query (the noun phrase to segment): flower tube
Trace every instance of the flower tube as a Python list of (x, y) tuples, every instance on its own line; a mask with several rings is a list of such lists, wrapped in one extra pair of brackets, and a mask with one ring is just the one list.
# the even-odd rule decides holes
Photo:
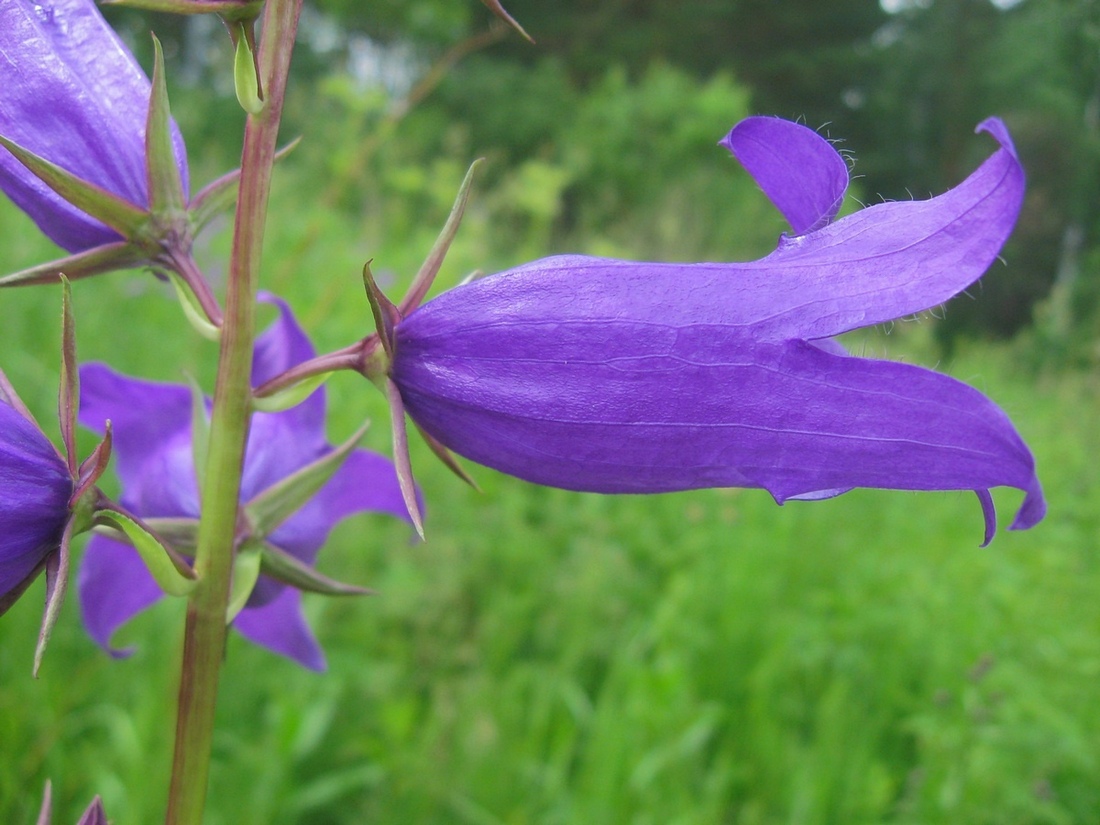
[(825, 498), (858, 487), (916, 490), (976, 490), (983, 504), (987, 543), (996, 528), (989, 487), (1012, 485), (1026, 494), (1012, 528), (1028, 528), (1044, 517), (1045, 505), (1031, 454), (1006, 415), (982, 393), (948, 376), (914, 366), (847, 355), (831, 338), (844, 332), (924, 311), (965, 289), (985, 272), (1011, 232), (1024, 195), (1024, 176), (1006, 129), (994, 118), (979, 126), (1001, 145), (976, 171), (951, 191), (929, 200), (875, 205), (833, 222), (848, 181), (844, 162), (828, 142), (803, 126), (773, 118), (750, 118), (734, 128), (724, 141), (790, 222), (795, 234), (782, 237), (775, 253), (748, 263), (645, 263), (574, 255), (547, 258), (450, 290), (393, 324), (389, 374), (410, 417), (435, 440), (472, 460), (539, 484), (599, 493), (649, 493), (724, 486), (764, 488), (780, 503), (792, 498)]

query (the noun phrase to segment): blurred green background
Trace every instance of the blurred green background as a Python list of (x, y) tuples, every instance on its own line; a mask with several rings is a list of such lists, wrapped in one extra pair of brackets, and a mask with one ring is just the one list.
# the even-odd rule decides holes
[[(1095, 424), (1100, 395), (1100, 14), (1091, 0), (884, 0), (514, 1), (507, 5), (539, 42), (533, 47), (500, 30), (473, 0), (330, 1), (307, 4), (284, 132), (305, 141), (278, 169), (264, 259), (264, 286), (287, 297), (321, 350), (345, 345), (369, 331), (358, 273), (365, 259), (397, 295), (431, 244), (470, 160), (489, 159), (440, 285), (561, 250), (669, 260), (747, 260), (770, 252), (784, 223), (717, 142), (740, 117), (759, 112), (800, 119), (838, 139), (855, 158), (853, 196), (865, 202), (938, 193), (962, 179), (993, 147), (972, 128), (991, 113), (1006, 119), (1029, 174), (1029, 196), (1013, 239), (980, 284), (938, 312), (849, 336), (856, 352), (935, 366), (983, 389), (1007, 410), (1035, 452), (1051, 508), (1047, 520), (1028, 534), (1002, 533), (982, 551), (980, 512), (973, 495), (856, 491), (833, 501), (776, 506), (762, 491), (718, 490), (654, 497), (597, 497), (541, 489), (473, 467), (482, 494), (463, 488), (417, 444), (413, 456), (428, 504), (428, 542), (412, 545), (406, 529), (377, 516), (344, 522), (320, 558), (323, 571), (378, 589), (369, 600), (305, 600), (331, 668), (319, 676), (233, 638), (224, 670), (209, 825), (688, 823), (1085, 823), (1100, 821), (1100, 560), (1100, 435)], [(138, 653), (115, 663), (87, 639), (70, 598), (38, 681), (30, 678), (41, 585), (0, 622), (0, 822), (33, 823), (43, 781), (53, 779), (58, 823), (73, 822), (95, 792), (120, 825), (161, 820), (170, 755), (182, 606), (162, 603), (119, 634)], [(213, 382), (215, 347), (191, 334), (165, 288), (146, 273), (118, 273), (75, 285), (80, 355), (153, 380)], [(228, 40), (217, 22), (107, 10), (148, 67), (148, 29), (166, 42), (174, 110), (188, 140), (194, 189), (236, 164), (242, 116), (231, 94)], [(56, 401), (59, 294), (37, 287), (3, 293), (2, 366), (43, 421)], [(366, 382), (340, 375), (328, 385), (334, 442), (371, 417), (370, 446), (386, 452), (386, 410)], [(0, 204), (0, 270), (11, 271), (58, 254), (11, 205)], [(219, 285), (229, 244), (226, 223), (201, 238), (196, 256)], [(997, 494), (1005, 523), (1020, 495)]]

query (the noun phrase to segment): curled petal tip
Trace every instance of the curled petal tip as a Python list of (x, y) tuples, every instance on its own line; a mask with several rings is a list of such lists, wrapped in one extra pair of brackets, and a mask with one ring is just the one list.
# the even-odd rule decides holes
[(995, 116), (988, 118), (980, 123), (975, 129), (975, 133), (980, 133), (984, 132), (989, 134), (996, 139), (999, 144), (1010, 153), (1013, 157), (1019, 159), (1013, 142), (1005, 124), (1000, 118)]

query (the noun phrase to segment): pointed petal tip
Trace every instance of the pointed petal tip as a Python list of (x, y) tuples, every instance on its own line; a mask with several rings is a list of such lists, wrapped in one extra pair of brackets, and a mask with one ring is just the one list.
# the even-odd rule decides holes
[(987, 547), (993, 539), (996, 533), (997, 526), (995, 505), (991, 494), (988, 489), (978, 489), (974, 491), (978, 498), (982, 510), (984, 522), (984, 534), (982, 543), (980, 545), (981, 548)]
[(1019, 159), (1013, 142), (1005, 124), (999, 117), (994, 116), (986, 119), (979, 124), (975, 129), (975, 133), (979, 134), (983, 132), (990, 134), (995, 140), (1015, 158)]
[(1024, 501), (1008, 529), (1013, 530), (1026, 530), (1038, 524), (1047, 514), (1047, 505), (1041, 487), (1037, 479), (1033, 479), (1032, 486), (1026, 490)]

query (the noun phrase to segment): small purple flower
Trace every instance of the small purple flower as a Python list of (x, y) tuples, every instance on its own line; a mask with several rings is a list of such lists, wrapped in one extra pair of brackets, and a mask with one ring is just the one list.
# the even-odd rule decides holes
[(50, 554), (58, 550), (69, 513), (69, 500), (75, 488), (66, 463), (39, 428), (10, 405), (0, 400), (0, 604), (5, 603), (6, 597), (18, 595), (34, 576)]
[[(21, 0), (0, 5), (0, 134), (71, 173), (145, 210), (149, 205), (145, 134), (151, 84), (134, 58), (100, 14), (93, 0)], [(65, 201), (7, 151), (0, 148), (0, 187), (54, 242), (71, 253), (122, 240), (116, 232)], [(185, 146), (173, 125), (173, 143), (185, 197), (188, 185)]]
[(830, 338), (844, 332), (925, 311), (963, 290), (983, 274), (1011, 232), (1024, 194), (1024, 174), (1002, 122), (992, 118), (981, 125), (1001, 146), (960, 186), (926, 201), (878, 204), (832, 223), (848, 185), (846, 164), (827, 141), (803, 126), (773, 118), (748, 118), (722, 141), (742, 162), (795, 230), (769, 256), (751, 263), (642, 263), (574, 255), (543, 259), (448, 291), (395, 323), (390, 374), (408, 413), (430, 436), (472, 460), (539, 484), (600, 493), (648, 493), (722, 486), (765, 488), (775, 499), (824, 498), (858, 487), (916, 490), (976, 490), (984, 508), (987, 542), (996, 528), (988, 487), (1015, 486), (1027, 494), (1012, 528), (1028, 528), (1044, 517), (1045, 505), (1031, 454), (1005, 414), (980, 392), (949, 377), (915, 366), (850, 356)]
[[(108, 418), (114, 426), (114, 457), (123, 488), (121, 504), (140, 517), (198, 517), (200, 510), (192, 446), (192, 393), (187, 387), (126, 378), (98, 363), (81, 367), (81, 423), (100, 432)], [(332, 527), (344, 517), (363, 511), (383, 512), (408, 520), (392, 464), (380, 455), (357, 448), (315, 496), (267, 537), (267, 541), (311, 566)], [(113, 653), (109, 642), (115, 629), (163, 595), (132, 548), (98, 535), (88, 544), (78, 580), (84, 621), (95, 641)], [(325, 403), (323, 390), (318, 390), (300, 405), (281, 413), (254, 414), (244, 462), (241, 497), (246, 501), (332, 450), (325, 437)], [(317, 670), (324, 669), (324, 656), (301, 613), (301, 592), (262, 575), (245, 608), (234, 620), (234, 627), (250, 640)], [(312, 346), (283, 301), (268, 299), (277, 304), (281, 315), (257, 341), (252, 372), (254, 386), (315, 355)]]

